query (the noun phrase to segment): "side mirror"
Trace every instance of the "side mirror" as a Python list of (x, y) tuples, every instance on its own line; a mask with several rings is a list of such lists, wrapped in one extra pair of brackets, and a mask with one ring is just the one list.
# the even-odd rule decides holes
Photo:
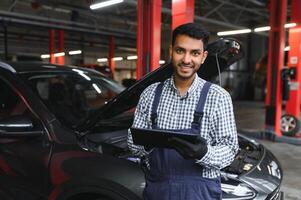
[(35, 130), (32, 120), (28, 117), (27, 116), (17, 115), (18, 116), (14, 116), (4, 119), (0, 120), (0, 137), (20, 137), (35, 136), (39, 136), (43, 134), (43, 131), (39, 130)]

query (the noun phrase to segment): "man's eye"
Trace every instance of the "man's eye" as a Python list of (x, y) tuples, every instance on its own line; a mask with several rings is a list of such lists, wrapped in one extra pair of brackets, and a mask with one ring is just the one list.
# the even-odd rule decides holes
[(182, 49), (177, 49), (175, 50), (177, 54), (180, 54), (184, 52)]
[(196, 51), (197, 52), (192, 52), (192, 56), (199, 56), (200, 54), (200, 52)]

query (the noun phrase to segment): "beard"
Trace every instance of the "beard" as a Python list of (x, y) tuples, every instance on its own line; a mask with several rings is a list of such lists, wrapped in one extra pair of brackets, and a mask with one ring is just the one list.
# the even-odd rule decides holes
[(178, 63), (171, 62), (173, 63), (173, 73), (175, 77), (180, 79), (183, 80), (189, 80), (195, 77), (195, 75), (197, 72), (199, 68), (195, 63), (186, 64), (182, 62)]

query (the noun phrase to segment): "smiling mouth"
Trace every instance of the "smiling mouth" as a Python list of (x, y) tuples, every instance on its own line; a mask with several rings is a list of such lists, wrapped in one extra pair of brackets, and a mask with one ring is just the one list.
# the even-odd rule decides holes
[(190, 65), (179, 65), (180, 68), (188, 69), (192, 69), (194, 67)]

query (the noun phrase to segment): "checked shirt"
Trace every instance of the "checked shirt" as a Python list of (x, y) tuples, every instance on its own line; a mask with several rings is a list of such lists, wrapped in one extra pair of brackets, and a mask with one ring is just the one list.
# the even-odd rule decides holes
[[(229, 93), (222, 88), (214, 84), (212, 84), (209, 90), (204, 109), (204, 113), (200, 133), (199, 131), (200, 136), (206, 139), (208, 144), (208, 150), (204, 157), (198, 160), (195, 160), (196, 164), (202, 165), (203, 169), (202, 176), (208, 178), (215, 178), (220, 176), (220, 169), (221, 169), (231, 164), (237, 152), (238, 148), (237, 131), (234, 117), (232, 101)], [(157, 121), (158, 128), (163, 129), (189, 129), (193, 120), (194, 112), (203, 86), (205, 81), (196, 75), (195, 79), (185, 95), (184, 96), (180, 96), (179, 92), (175, 86), (173, 76), (165, 81), (157, 112), (158, 116)], [(141, 95), (139, 102), (136, 108), (134, 120), (132, 127), (141, 128), (147, 128), (151, 129), (151, 110), (156, 88), (159, 83), (154, 83), (145, 89)], [(131, 133), (129, 130), (128, 139), (128, 144), (129, 148), (135, 155), (147, 158), (148, 152), (141, 146), (133, 144)]]

